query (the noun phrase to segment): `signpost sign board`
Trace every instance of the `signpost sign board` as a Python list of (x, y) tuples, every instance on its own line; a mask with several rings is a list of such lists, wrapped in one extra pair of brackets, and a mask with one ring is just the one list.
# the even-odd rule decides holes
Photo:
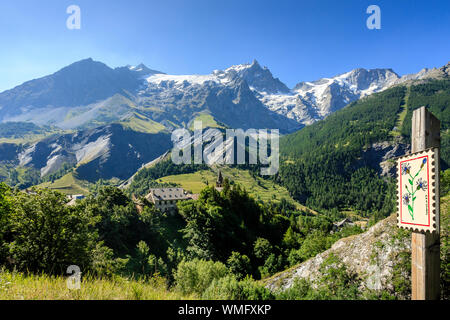
[(439, 230), (439, 208), (436, 207), (440, 204), (435, 197), (439, 195), (437, 179), (439, 171), (438, 166), (438, 161), (439, 157), (437, 148), (432, 148), (398, 158), (397, 163), (398, 213), (398, 226), (403, 228), (421, 232), (431, 232)]

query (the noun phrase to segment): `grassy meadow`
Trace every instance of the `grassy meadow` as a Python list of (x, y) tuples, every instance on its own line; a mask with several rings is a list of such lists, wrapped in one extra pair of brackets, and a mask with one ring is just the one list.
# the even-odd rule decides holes
[(78, 179), (75, 177), (73, 172), (70, 172), (60, 178), (52, 182), (46, 182), (39, 185), (38, 187), (43, 188), (47, 188), (51, 190), (58, 191), (62, 193), (70, 195), (75, 194), (80, 194), (87, 195), (89, 192), (88, 187), (88, 183)]
[[(220, 169), (224, 178), (229, 178), (229, 180), (239, 184), (245, 188), (254, 198), (266, 201), (278, 201), (283, 198), (295, 204), (299, 210), (307, 210), (313, 212), (311, 209), (307, 208), (294, 200), (289, 194), (288, 190), (270, 180), (266, 180), (258, 176), (252, 176), (249, 171), (233, 168), (224, 167)], [(194, 173), (174, 175), (163, 177), (157, 180), (160, 182), (179, 184), (181, 187), (194, 193), (198, 193), (209, 184), (210, 186), (215, 184), (217, 177), (217, 172), (210, 170), (202, 170)]]
[(36, 275), (5, 271), (0, 272), (0, 300), (181, 300), (191, 300), (196, 298), (194, 294), (186, 295), (182, 294), (175, 290), (169, 290), (163, 278), (155, 277), (148, 280), (132, 280), (117, 276), (110, 279), (105, 279), (93, 278), (89, 276), (82, 278), (80, 289), (76, 290), (67, 288), (67, 278), (62, 276)]

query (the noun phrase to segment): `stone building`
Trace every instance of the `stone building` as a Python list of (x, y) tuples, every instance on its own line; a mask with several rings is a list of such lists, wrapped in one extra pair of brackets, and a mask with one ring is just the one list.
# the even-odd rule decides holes
[(332, 231), (334, 231), (335, 232), (340, 230), (341, 229), (346, 226), (352, 226), (354, 225), (353, 221), (349, 218), (346, 218), (338, 222), (334, 223), (333, 222)]
[(179, 201), (185, 200), (192, 199), (192, 195), (187, 192), (182, 188), (171, 187), (169, 188), (158, 188), (150, 189), (149, 193), (147, 194), (146, 199), (154, 204), (156, 208), (163, 212), (175, 212), (177, 203)]

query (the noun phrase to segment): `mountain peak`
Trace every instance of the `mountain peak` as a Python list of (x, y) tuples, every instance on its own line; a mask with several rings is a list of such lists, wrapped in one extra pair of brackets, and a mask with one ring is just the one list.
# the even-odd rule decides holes
[(257, 67), (261, 67), (259, 63), (256, 59), (254, 59), (251, 64), (250, 66), (253, 67), (253, 66)]
[(352, 70), (351, 69), (350, 73), (389, 73), (397, 74), (390, 68), (375, 68), (371, 69), (361, 68), (356, 68)]
[(265, 92), (271, 94), (283, 93), (287, 93), (290, 91), (285, 84), (281, 82), (278, 78), (274, 78), (270, 70), (266, 67), (262, 68), (258, 61), (255, 58), (252, 63), (248, 63), (236, 65), (234, 65), (226, 69), (223, 73), (228, 75), (228, 77), (234, 79), (238, 78), (246, 81), (249, 86), (254, 89), (260, 92)]
[(93, 60), (92, 58), (87, 58), (71, 64), (61, 69), (50, 75), (26, 82), (4, 93), (0, 94), (0, 102), (1, 110), (0, 119), (17, 116), (21, 112), (20, 108), (27, 105), (30, 112), (43, 108), (62, 106), (67, 107), (74, 107), (91, 104), (108, 98), (118, 93), (120, 94), (126, 91), (131, 92), (137, 90), (140, 84), (139, 77), (134, 74), (118, 69), (113, 69), (101, 62)]
[(129, 65), (128, 67), (130, 70), (137, 71), (149, 70), (149, 68), (145, 65), (142, 63), (141, 63), (136, 66), (131, 66)]
[(78, 61), (76, 61), (73, 63), (71, 64), (84, 63), (90, 63), (95, 61), (90, 57), (88, 58), (82, 59)]
[(66, 66), (66, 68), (71, 66), (78, 65), (85, 65), (100, 64), (105, 65), (102, 62), (96, 61), (90, 57), (88, 58), (82, 59)]
[(56, 72), (58, 75), (58, 73), (62, 73), (70, 71), (74, 71), (76, 72), (84, 70), (89, 70), (93, 68), (97, 68), (100, 70), (107, 70), (112, 71), (112, 69), (105, 64), (101, 62), (93, 60), (92, 58), (86, 58), (73, 63), (63, 68)]
[(131, 65), (125, 66), (131, 71), (136, 72), (143, 76), (151, 75), (156, 74), (163, 74), (163, 72), (162, 72), (148, 68), (145, 64), (141, 63), (136, 66), (129, 66)]
[(333, 78), (347, 82), (351, 85), (355, 85), (358, 90), (363, 90), (367, 89), (375, 84), (381, 84), (380, 90), (384, 87), (388, 86), (398, 80), (401, 77), (392, 70), (393, 69), (387, 68), (377, 68), (373, 69), (357, 68), (347, 73), (341, 74)]

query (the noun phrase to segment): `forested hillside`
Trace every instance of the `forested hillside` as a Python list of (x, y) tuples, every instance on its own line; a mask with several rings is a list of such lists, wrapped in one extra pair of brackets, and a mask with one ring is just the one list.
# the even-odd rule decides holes
[[(385, 217), (393, 211), (393, 193), (393, 180), (388, 177), (380, 178), (375, 169), (378, 164), (368, 165), (361, 165), (360, 160), (364, 150), (370, 149), (373, 143), (384, 141), (392, 143), (408, 144), (412, 111), (423, 105), (427, 106), (441, 121), (442, 149), (441, 161), (443, 170), (449, 166), (449, 153), (450, 81), (435, 81), (423, 84), (415, 85), (410, 87), (398, 86), (370, 96), (353, 103), (323, 120), (281, 139), (280, 144), (282, 164), (276, 180), (288, 188), (294, 198), (315, 209), (342, 209), (347, 208), (367, 213), (372, 216)], [(406, 118), (401, 119), (401, 114), (406, 109)], [(401, 136), (395, 133), (401, 130)]]
[(408, 107), (406, 116), (401, 129), (401, 133), (406, 139), (410, 140), (412, 111), (418, 107), (425, 106), (441, 121), (441, 166), (445, 169), (449, 167), (450, 163), (450, 134), (449, 130), (450, 126), (450, 81), (434, 81), (411, 87), (410, 94), (408, 98)]

